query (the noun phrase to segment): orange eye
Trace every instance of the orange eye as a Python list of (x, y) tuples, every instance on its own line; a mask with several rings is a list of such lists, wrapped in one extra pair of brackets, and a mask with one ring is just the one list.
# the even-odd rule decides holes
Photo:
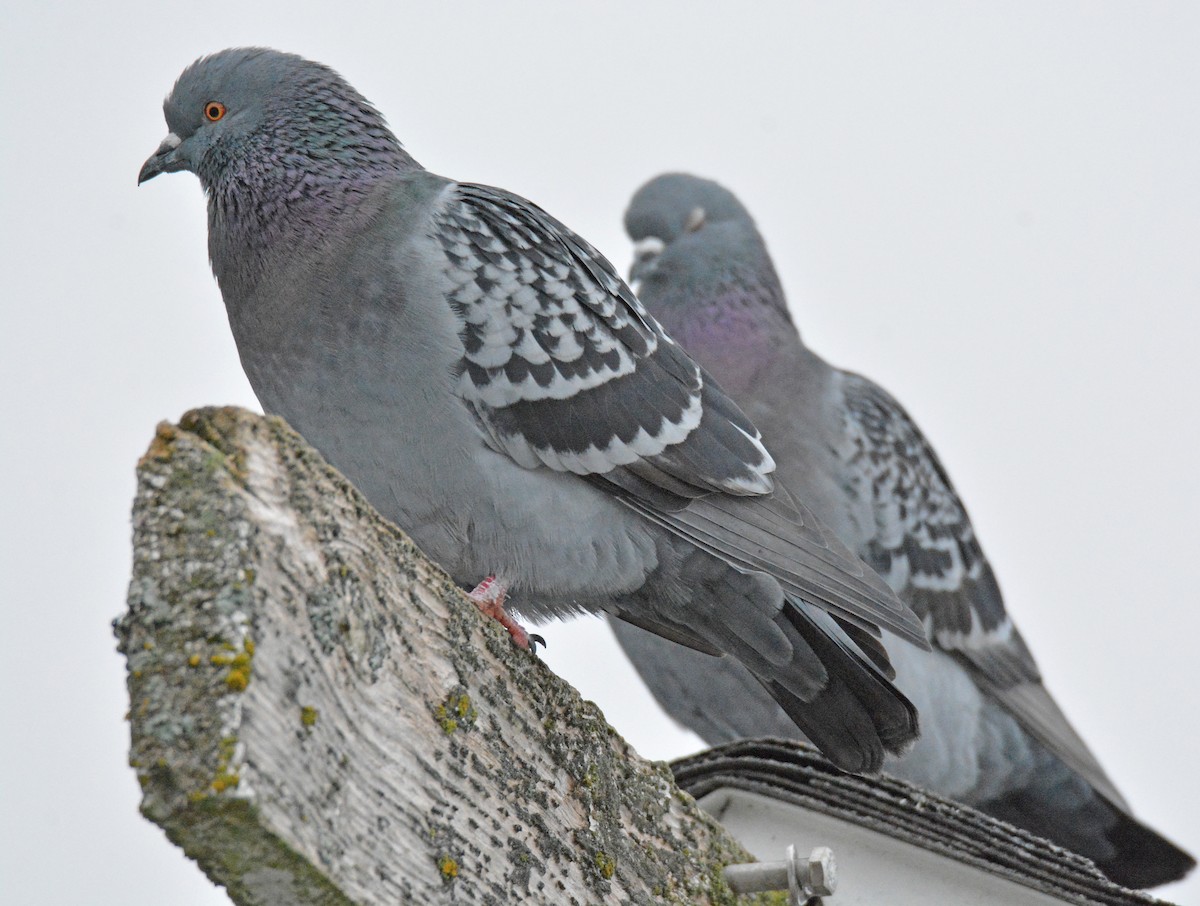
[(218, 121), (223, 118), (226, 112), (226, 108), (224, 104), (216, 101), (211, 101), (205, 104), (204, 111), (205, 116), (209, 121), (214, 122)]

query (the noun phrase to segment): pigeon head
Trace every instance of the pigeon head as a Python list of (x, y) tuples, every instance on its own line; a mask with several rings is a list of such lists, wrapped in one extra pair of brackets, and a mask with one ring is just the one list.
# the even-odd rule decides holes
[(741, 224), (753, 230), (753, 220), (744, 207), (732, 193), (714, 181), (682, 173), (668, 173), (656, 177), (645, 184), (636, 192), (626, 212), (624, 220), (627, 232), (635, 242), (635, 259), (631, 271), (631, 280), (640, 280), (654, 269), (664, 248), (707, 227), (730, 223)]
[(209, 199), (209, 254), (215, 276), (233, 301), (258, 282), (275, 250), (309, 248), (326, 240), (382, 181), (420, 166), (403, 150), (377, 110), (331, 68), (290, 54), (262, 48), (235, 48), (201, 58), (183, 71), (163, 105), (169, 133), (139, 172), (139, 184), (166, 172), (189, 171), (197, 175)]
[(636, 192), (625, 214), (626, 229), (635, 242), (635, 259), (630, 272), (638, 297), (648, 310), (703, 367), (718, 375), (725, 389), (734, 394), (752, 384), (761, 367), (779, 350), (783, 337), (790, 343), (798, 342), (780, 283), (764, 242), (748, 212), (732, 193), (712, 181), (684, 174), (667, 174), (651, 180)]
[(777, 289), (778, 280), (764, 242), (747, 210), (733, 194), (714, 181), (674, 172), (651, 179), (636, 192), (625, 214), (625, 227), (635, 244), (631, 280), (637, 281), (639, 298), (662, 320), (655, 307), (708, 305), (731, 289), (752, 288)]
[(348, 171), (397, 170), (410, 161), (376, 109), (329, 67), (289, 54), (263, 48), (233, 48), (200, 59), (183, 71), (163, 106), (169, 133), (139, 172), (139, 184), (165, 172), (189, 171), (195, 173), (210, 193), (232, 178), (251, 187), (269, 180), (312, 183), (323, 175), (339, 179)]

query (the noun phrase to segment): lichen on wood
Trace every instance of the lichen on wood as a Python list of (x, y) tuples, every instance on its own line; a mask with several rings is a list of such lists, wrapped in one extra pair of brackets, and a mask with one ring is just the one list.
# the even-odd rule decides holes
[(665, 765), (642, 761), (608, 725), (599, 711), (476, 610), (455, 586), (284, 422), (236, 409), (203, 409), (186, 414), (178, 426), (162, 424), (139, 466), (134, 515), (134, 566), (126, 613), (115, 626), (128, 666), (132, 764), (143, 788), (142, 810), (239, 904), (548, 903), (734, 903), (720, 876), (721, 865), (749, 857), (677, 787)]

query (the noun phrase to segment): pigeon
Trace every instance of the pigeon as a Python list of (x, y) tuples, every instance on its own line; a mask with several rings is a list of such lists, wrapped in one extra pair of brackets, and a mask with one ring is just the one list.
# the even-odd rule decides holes
[(878, 640), (882, 629), (927, 647), (921, 623), (882, 580), (771, 477), (775, 463), (751, 421), (644, 309), (615, 269), (596, 249), (538, 206), (502, 189), (451, 180), (427, 171), (400, 145), (379, 112), (330, 67), (266, 48), (237, 48), (201, 58), (183, 71), (163, 105), (169, 133), (139, 172), (139, 184), (166, 172), (191, 171), (207, 196), (209, 255), (245, 372), (265, 411), (282, 416), (463, 587), (523, 645), (529, 641), (504, 605), (537, 619), (605, 612), (697, 650), (736, 658), (836, 765), (849, 772), (877, 772), (886, 753), (901, 752), (920, 732), (916, 709), (892, 684), (893, 669)]
[[(883, 770), (980, 809), (1089, 857), (1113, 880), (1130, 887), (1153, 886), (1180, 878), (1195, 864), (1191, 857), (1133, 817), (1129, 807), (1044, 687), (1038, 668), (1003, 603), (999, 586), (945, 469), (912, 418), (886, 391), (864, 377), (832, 367), (805, 346), (790, 317), (779, 279), (754, 220), (733, 194), (713, 181), (675, 172), (654, 178), (635, 193), (624, 218), (635, 247), (631, 277), (641, 301), (675, 339), (716, 379), (759, 427), (777, 463), (776, 481), (798, 495), (910, 605), (922, 621), (933, 650), (923, 650), (883, 637), (901, 689), (921, 712), (923, 735), (907, 753), (888, 756)], [(614, 622), (617, 640), (665, 711), (712, 745), (747, 737), (800, 735), (798, 729), (741, 666), (727, 658), (713, 658)]]

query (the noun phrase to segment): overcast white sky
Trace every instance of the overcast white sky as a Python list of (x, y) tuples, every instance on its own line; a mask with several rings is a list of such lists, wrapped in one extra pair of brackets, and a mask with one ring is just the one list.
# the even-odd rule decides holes
[[(243, 376), (206, 260), (202, 195), (194, 178), (178, 174), (135, 189), (135, 173), (165, 132), (159, 104), (182, 67), (201, 54), (237, 44), (268, 44), (330, 63), (379, 106), (416, 159), (444, 174), (500, 185), (536, 200), (626, 268), (631, 254), (619, 218), (637, 185), (666, 168), (719, 178), (743, 197), (769, 241), (806, 340), (831, 360), (876, 378), (903, 400), (937, 446), (970, 509), (1013, 611), (1059, 700), (1142, 818), (1200, 852), (1198, 569), (1200, 486), (1196, 356), (1200, 295), (1200, 6), (1182, 3), (791, 3), (722, 5), (647, 3), (256, 4), (42, 3), (7, 12), (0, 40), (4, 119), (0, 121), (0, 475), (0, 595), (4, 632), (0, 648), (0, 886), (11, 903), (202, 906), (229, 902), (137, 811), (138, 789), (126, 755), (124, 670), (107, 624), (124, 609), (134, 465), (158, 422), (201, 404), (257, 404)], [(697, 747), (656, 712), (598, 621), (548, 628), (548, 656), (645, 755), (670, 758)], [(1161, 893), (1200, 905), (1200, 878)]]

